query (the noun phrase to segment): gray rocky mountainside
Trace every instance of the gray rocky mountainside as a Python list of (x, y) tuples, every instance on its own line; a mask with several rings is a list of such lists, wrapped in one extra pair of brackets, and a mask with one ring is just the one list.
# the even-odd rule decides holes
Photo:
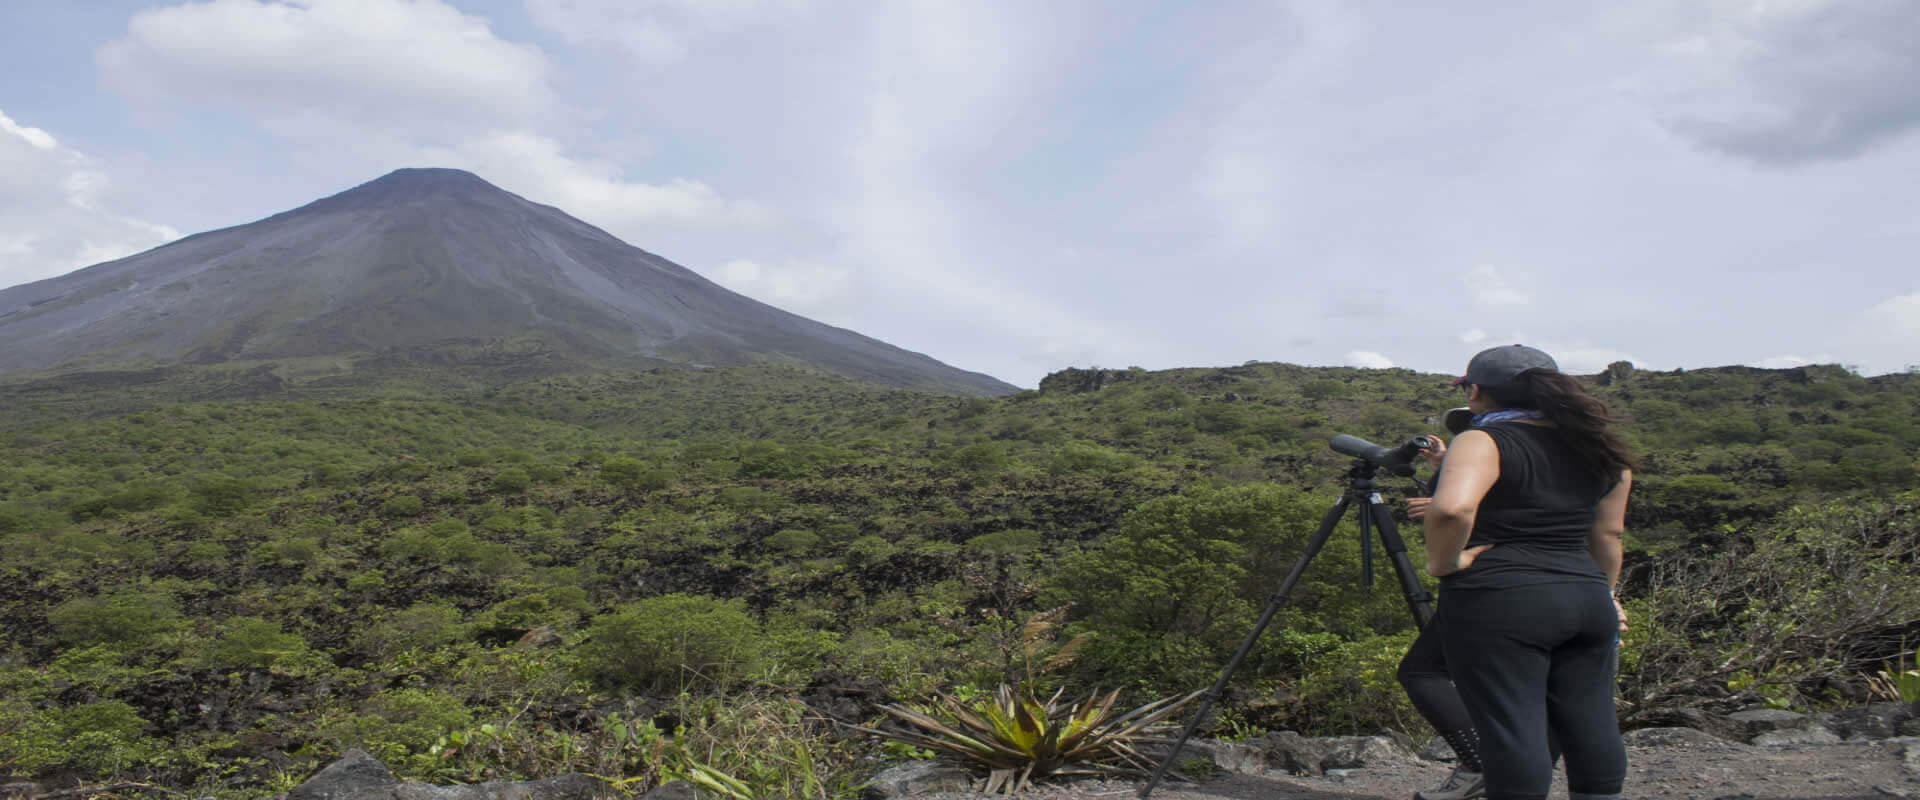
[(628, 244), (553, 207), (533, 203), (461, 170), (402, 169), (347, 191), (250, 224), (198, 234), (139, 254), (0, 292), (0, 372), (33, 372), (343, 357), (503, 342), (586, 365), (672, 362), (714, 366), (764, 362), (791, 364), (885, 385), (959, 394), (1007, 394), (1018, 387), (859, 334), (804, 318), (727, 290), (684, 267)]

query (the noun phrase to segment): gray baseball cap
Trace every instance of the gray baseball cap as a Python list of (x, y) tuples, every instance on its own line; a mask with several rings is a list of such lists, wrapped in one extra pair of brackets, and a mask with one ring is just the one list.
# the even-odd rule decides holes
[(1454, 380), (1453, 385), (1472, 384), (1487, 386), (1498, 386), (1513, 383), (1521, 373), (1531, 369), (1546, 369), (1558, 371), (1557, 364), (1552, 357), (1540, 350), (1519, 344), (1484, 349), (1470, 360), (1466, 374)]

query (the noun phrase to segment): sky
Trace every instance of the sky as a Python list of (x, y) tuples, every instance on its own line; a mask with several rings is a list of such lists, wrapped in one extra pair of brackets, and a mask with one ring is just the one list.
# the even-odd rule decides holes
[(0, 0), (0, 287), (39, 280), (195, 233), (254, 221), (407, 167), (461, 167), (532, 201), (553, 205), (734, 290), (773, 305), (1026, 387), (1064, 367), (1172, 369), (1271, 361), (1457, 373), (1479, 348), (1520, 341), (1554, 353), (1565, 372), (1591, 374), (1620, 359), (1651, 370), (1837, 363), (1871, 376), (1920, 366), (1920, 4), (1907, 0), (1613, 0), (1590, 3), (1420, 3), (1368, 0)]

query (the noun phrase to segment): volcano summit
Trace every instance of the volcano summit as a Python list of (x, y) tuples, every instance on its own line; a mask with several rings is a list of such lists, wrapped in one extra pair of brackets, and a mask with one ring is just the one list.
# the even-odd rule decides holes
[(0, 371), (57, 371), (368, 355), (503, 343), (535, 347), (555, 359), (590, 366), (669, 362), (717, 366), (757, 363), (792, 364), (884, 385), (960, 394), (1006, 394), (1017, 388), (981, 373), (968, 372), (871, 338), (795, 315), (727, 290), (684, 267), (630, 245), (553, 207), (533, 203), (461, 170), (402, 169), (347, 191), (253, 223), (191, 236), (143, 253), (0, 292)]

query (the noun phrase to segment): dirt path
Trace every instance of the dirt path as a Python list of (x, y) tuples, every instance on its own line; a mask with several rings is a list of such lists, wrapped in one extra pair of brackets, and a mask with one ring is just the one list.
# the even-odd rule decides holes
[[(1624, 798), (1669, 798), (1673, 800), (1870, 800), (1920, 799), (1920, 737), (1821, 745), (1762, 747), (1713, 740), (1703, 734), (1683, 741), (1629, 746), (1629, 771)], [(1449, 773), (1448, 765), (1409, 759), (1406, 763), (1354, 770), (1323, 777), (1298, 777), (1272, 771), (1262, 776), (1230, 775), (1196, 784), (1162, 783), (1151, 795), (1156, 800), (1345, 800), (1411, 797), (1414, 790), (1438, 784)], [(1127, 800), (1137, 796), (1144, 782), (1092, 781), (1036, 788), (1025, 796), (1030, 800)], [(978, 800), (988, 795), (944, 794), (920, 796), (913, 800)], [(1565, 798), (1564, 777), (1557, 776), (1553, 796)]]

